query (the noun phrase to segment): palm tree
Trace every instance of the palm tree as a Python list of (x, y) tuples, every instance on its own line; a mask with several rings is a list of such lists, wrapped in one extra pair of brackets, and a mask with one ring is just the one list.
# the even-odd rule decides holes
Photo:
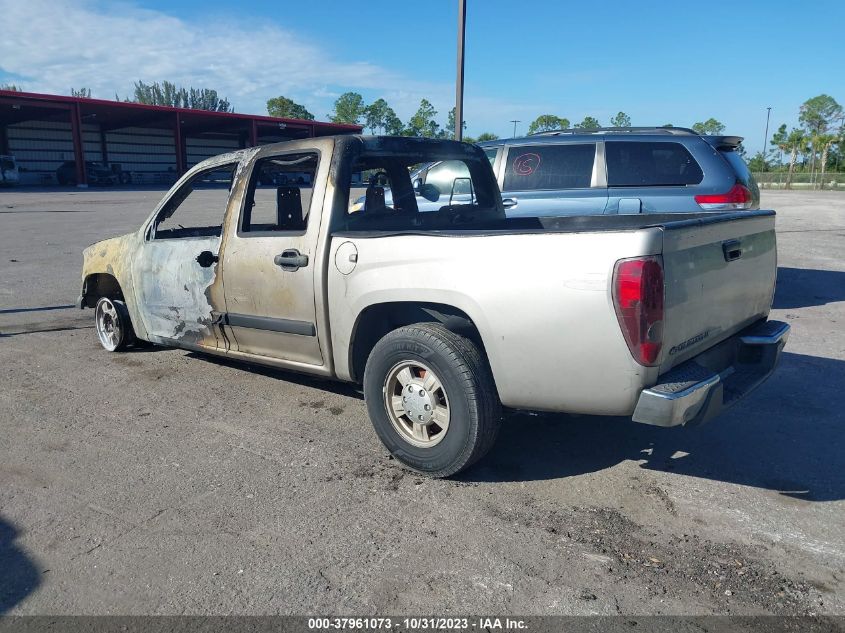
[(837, 136), (830, 134), (822, 135), (817, 137), (821, 148), (821, 162), (819, 182), (822, 189), (824, 185), (824, 177), (828, 155), (830, 147), (837, 141)]
[(817, 155), (820, 145), (821, 134), (817, 133), (813, 133), (809, 140), (809, 148), (811, 155), (811, 170), (810, 177), (811, 189), (815, 189), (816, 165), (816, 161)]
[(785, 188), (790, 190), (793, 175), (799, 151), (804, 149), (806, 142), (806, 138), (803, 130), (794, 127), (787, 138), (787, 144), (789, 147), (791, 152), (788, 172)]

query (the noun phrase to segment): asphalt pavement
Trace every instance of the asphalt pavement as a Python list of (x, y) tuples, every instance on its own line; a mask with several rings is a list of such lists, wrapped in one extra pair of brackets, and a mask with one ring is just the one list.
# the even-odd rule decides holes
[(497, 445), (485, 460), (455, 480), (429, 480), (403, 470), (379, 445), (356, 387), (239, 365), (189, 352), (154, 348), (109, 355), (95, 340), (92, 311), (76, 311), (82, 248), (95, 241), (137, 229), (163, 193), (156, 190), (20, 190), (0, 192), (0, 614), (427, 614), (508, 613), (531, 614), (845, 614), (845, 192), (763, 192), (763, 206), (778, 210), (779, 276), (773, 316), (794, 326), (781, 366), (768, 382), (720, 418), (700, 428), (658, 429), (615, 418), (509, 413)]

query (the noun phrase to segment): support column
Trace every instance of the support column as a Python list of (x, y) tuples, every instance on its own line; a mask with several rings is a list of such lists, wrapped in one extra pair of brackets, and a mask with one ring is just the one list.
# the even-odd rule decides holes
[(258, 137), (257, 122), (254, 120), (252, 120), (251, 123), (249, 140), (251, 148), (258, 145)]
[(0, 154), (6, 155), (10, 154), (8, 139), (7, 126), (3, 125), (5, 126), (0, 126)]
[(174, 136), (176, 159), (176, 167), (177, 177), (181, 177), (186, 172), (186, 162), (184, 138), (183, 138), (181, 126), (180, 114), (176, 113), (175, 117)]
[(85, 167), (84, 147), (82, 137), (82, 129), (80, 112), (78, 103), (74, 103), (70, 111), (71, 126), (76, 172), (76, 177), (77, 187), (88, 187), (87, 176), (87, 171)]

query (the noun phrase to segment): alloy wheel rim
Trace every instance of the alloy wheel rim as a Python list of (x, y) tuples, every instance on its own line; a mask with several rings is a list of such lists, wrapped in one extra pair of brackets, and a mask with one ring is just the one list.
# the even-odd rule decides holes
[(109, 300), (98, 302), (96, 318), (96, 326), (98, 337), (101, 343), (107, 350), (112, 351), (117, 348), (122, 336), (122, 327), (118, 313), (113, 303)]
[(403, 440), (416, 447), (430, 448), (441, 442), (447, 434), (451, 416), (448, 397), (440, 379), (429, 367), (419, 361), (402, 361), (394, 366), (388, 373), (384, 385), (384, 404), (393, 427)]

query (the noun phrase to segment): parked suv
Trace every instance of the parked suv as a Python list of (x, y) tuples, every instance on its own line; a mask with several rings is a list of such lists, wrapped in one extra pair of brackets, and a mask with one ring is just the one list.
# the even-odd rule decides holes
[[(759, 190), (747, 166), (737, 151), (743, 138), (734, 136), (704, 136), (685, 128), (602, 128), (595, 130), (565, 130), (541, 133), (526, 137), (480, 143), (494, 169), (508, 216), (546, 216), (743, 210), (759, 208)], [(426, 165), (412, 175), (420, 199), (420, 209), (433, 210), (473, 195), (465, 191), (468, 181), (455, 160)]]

